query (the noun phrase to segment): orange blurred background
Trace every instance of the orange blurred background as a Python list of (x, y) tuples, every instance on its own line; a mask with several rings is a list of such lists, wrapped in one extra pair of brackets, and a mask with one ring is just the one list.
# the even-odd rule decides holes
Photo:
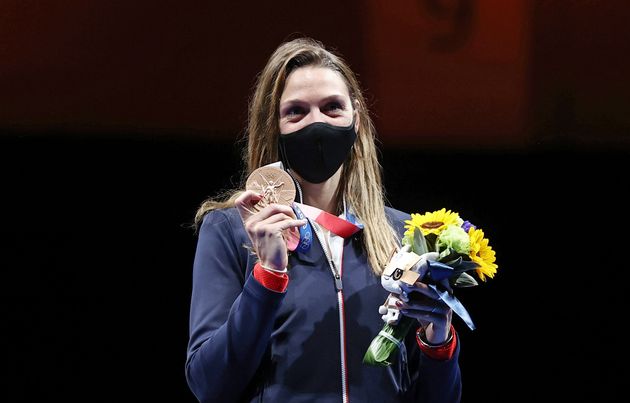
[(384, 145), (502, 148), (524, 148), (551, 142), (575, 145), (628, 146), (630, 82), (625, 77), (630, 68), (630, 38), (627, 27), (630, 9), (625, 1), (421, 0), (338, 2), (332, 7), (284, 1), (223, 4), (200, 1), (34, 2), (4, 0), (0, 6), (0, 128), (5, 131), (114, 135), (118, 133), (188, 137), (202, 141), (234, 138), (243, 130), (247, 100), (253, 81), (272, 50), (285, 38), (300, 33), (315, 37), (344, 54), (357, 73), (372, 102), (372, 111)]

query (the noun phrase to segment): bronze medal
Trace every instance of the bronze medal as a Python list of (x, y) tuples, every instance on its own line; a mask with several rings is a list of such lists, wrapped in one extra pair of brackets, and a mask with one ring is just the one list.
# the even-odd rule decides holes
[(256, 192), (264, 196), (254, 207), (255, 211), (259, 211), (271, 203), (276, 203), (291, 206), (295, 199), (296, 191), (295, 185), (290, 175), (282, 169), (268, 166), (264, 166), (253, 171), (249, 176), (246, 182), (246, 189)]

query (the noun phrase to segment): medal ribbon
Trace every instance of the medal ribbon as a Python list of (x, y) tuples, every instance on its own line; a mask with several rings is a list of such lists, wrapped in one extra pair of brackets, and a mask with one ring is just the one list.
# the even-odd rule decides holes
[[(293, 203), (293, 209), (298, 219), (307, 218), (317, 223), (333, 233), (343, 238), (347, 238), (353, 235), (362, 229), (363, 225), (357, 225), (355, 216), (346, 211), (347, 220), (339, 217), (314, 207), (299, 203)], [(300, 240), (296, 250), (303, 253), (309, 250), (312, 243), (313, 233), (309, 220), (307, 223), (299, 228), (300, 236)]]

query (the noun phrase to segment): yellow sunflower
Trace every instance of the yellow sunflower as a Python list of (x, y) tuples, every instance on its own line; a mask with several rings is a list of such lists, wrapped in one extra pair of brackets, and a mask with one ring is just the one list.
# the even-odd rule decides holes
[(497, 271), (498, 265), (494, 263), (496, 259), (495, 256), (495, 252), (489, 244), (489, 240), (485, 238), (483, 230), (477, 229), (471, 227), (468, 232), (470, 239), (470, 253), (469, 255), (472, 261), (476, 262), (479, 266), (476, 270), (477, 274), (482, 281), (486, 281), (486, 276), (493, 278)]
[(428, 212), (423, 214), (411, 214), (411, 220), (406, 220), (405, 228), (407, 229), (404, 236), (413, 236), (414, 229), (420, 229), (425, 237), (430, 234), (438, 235), (438, 234), (449, 225), (454, 224), (460, 225), (462, 221), (460, 218), (458, 213), (442, 208), (443, 209), (432, 212)]

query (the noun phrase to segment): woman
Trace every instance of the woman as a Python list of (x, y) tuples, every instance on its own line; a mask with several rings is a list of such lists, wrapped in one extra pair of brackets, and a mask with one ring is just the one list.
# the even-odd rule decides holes
[[(246, 159), (247, 174), (279, 160), (295, 182), (297, 203), (292, 206), (273, 203), (257, 209), (264, 195), (252, 190), (236, 191), (226, 201), (207, 200), (198, 211), (199, 239), (194, 262), (189, 341), (186, 374), (190, 388), (201, 402), (341, 402), (459, 402), (461, 389), (457, 338), (451, 323), (452, 311), (429, 293), (401, 307), (407, 315), (418, 318), (419, 332), (410, 332), (399, 359), (390, 367), (371, 367), (361, 362), (370, 341), (384, 325), (377, 310), (389, 293), (381, 286), (379, 277), (392, 252), (398, 245), (409, 215), (385, 206), (381, 178), (375, 145), (375, 131), (355, 75), (341, 57), (325, 49), (321, 42), (302, 37), (278, 46), (260, 75), (250, 102)], [(300, 230), (300, 247), (288, 247), (288, 240)], [(425, 294), (426, 286), (417, 282), (414, 291)]]

